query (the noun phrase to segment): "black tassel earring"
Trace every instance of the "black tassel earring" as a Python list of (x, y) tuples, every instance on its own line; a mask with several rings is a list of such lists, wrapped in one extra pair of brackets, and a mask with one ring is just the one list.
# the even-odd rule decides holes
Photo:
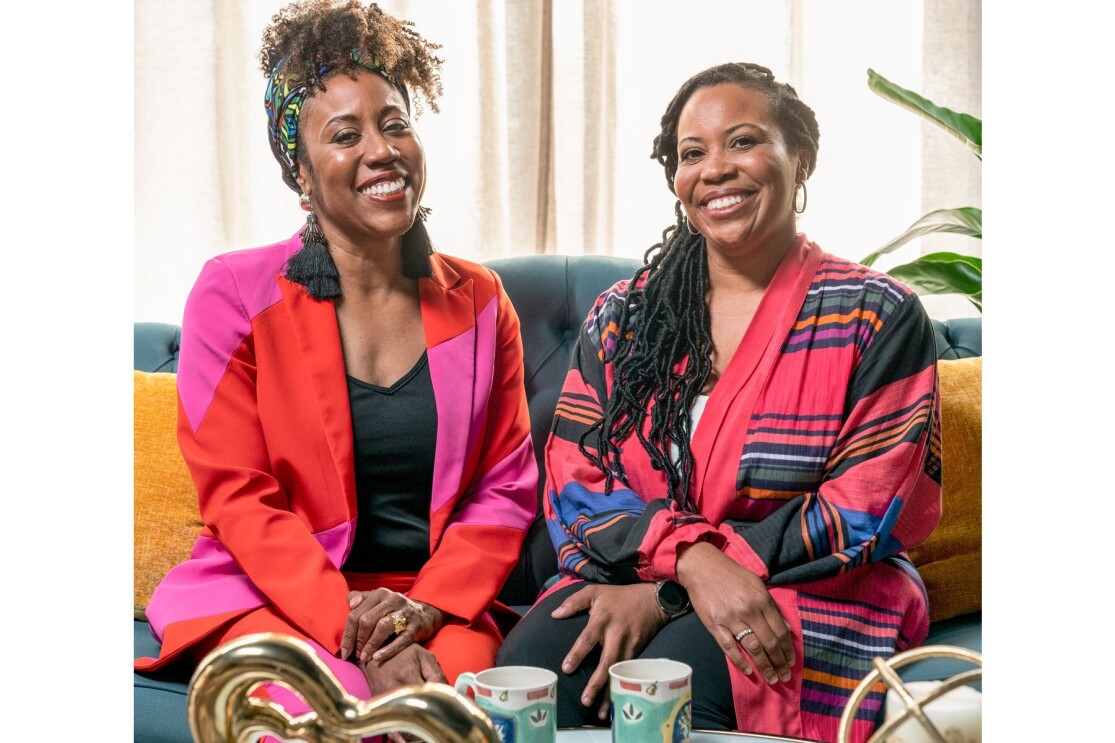
[(416, 218), (410, 229), (402, 237), (402, 271), (404, 276), (408, 278), (425, 278), (433, 275), (432, 268), (429, 257), (434, 251), (424, 223), (431, 211), (428, 207), (419, 206)]
[(303, 210), (308, 212), (305, 226), (300, 234), (303, 247), (290, 257), (286, 266), (285, 275), (288, 280), (305, 286), (311, 295), (317, 299), (335, 298), (341, 295), (338, 270), (328, 250), (325, 238), (319, 226), (308, 196), (303, 193), (298, 200)]

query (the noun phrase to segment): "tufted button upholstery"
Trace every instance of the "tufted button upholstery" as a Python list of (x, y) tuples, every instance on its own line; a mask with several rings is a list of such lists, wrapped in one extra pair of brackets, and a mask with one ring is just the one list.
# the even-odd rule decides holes
[(938, 358), (943, 359), (953, 359), (982, 356), (982, 318), (962, 318), (943, 321), (933, 321)]
[[(532, 439), (542, 473), (542, 457), (558, 395), (563, 384), (578, 331), (597, 296), (618, 280), (630, 277), (641, 262), (635, 259), (593, 255), (578, 256), (534, 255), (494, 259), (484, 263), (499, 275), (520, 319), (524, 353), (525, 382), (532, 427)], [(539, 482), (539, 513), (531, 527), (520, 560), (500, 595), (500, 601), (513, 606), (530, 605), (544, 583), (556, 573), (556, 556), (541, 516), (541, 497), (544, 481)], [(147, 371), (176, 371), (180, 332), (177, 326), (158, 323), (135, 323), (135, 369)], [(982, 319), (977, 317), (933, 322), (939, 358), (951, 359), (982, 355)]]
[(541, 514), (541, 496), (544, 484), (542, 456), (559, 394), (567, 372), (574, 344), (589, 310), (599, 294), (620, 279), (631, 277), (640, 262), (632, 259), (593, 255), (580, 256), (534, 255), (489, 260), (485, 264), (499, 275), (520, 319), (524, 351), (524, 376), (532, 427), (532, 438), (539, 465), (539, 510), (529, 531), (522, 555), (500, 595), (500, 600), (512, 606), (530, 605), (545, 581), (557, 572), (556, 556)]
[(176, 372), (181, 338), (181, 330), (179, 326), (164, 323), (138, 322), (134, 326), (134, 368), (141, 371), (154, 372)]

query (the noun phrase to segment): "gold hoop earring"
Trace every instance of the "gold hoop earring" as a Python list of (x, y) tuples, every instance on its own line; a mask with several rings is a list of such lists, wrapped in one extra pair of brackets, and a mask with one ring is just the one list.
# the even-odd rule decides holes
[(687, 216), (683, 216), (683, 220), (687, 230), (692, 235), (696, 236), (701, 234), (699, 231), (694, 229), (689, 221)]
[(805, 181), (798, 184), (802, 198), (800, 208), (798, 206), (798, 201), (797, 197), (798, 193), (798, 189), (795, 189), (794, 200), (794, 204), (793, 208), (796, 214), (800, 214), (804, 212), (806, 208), (808, 197)]

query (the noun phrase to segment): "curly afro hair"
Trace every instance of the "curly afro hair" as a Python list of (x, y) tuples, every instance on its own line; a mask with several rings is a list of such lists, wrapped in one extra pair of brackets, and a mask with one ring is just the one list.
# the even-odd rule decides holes
[(322, 77), (313, 77), (306, 96), (325, 90), (324, 80), (342, 72), (352, 77), (363, 67), (352, 59), (351, 51), (358, 48), (370, 58), (378, 58), (389, 80), (399, 87), (407, 86), (414, 93), (416, 111), (421, 111), (423, 98), (436, 113), (436, 99), (443, 93), (439, 71), (443, 61), (433, 53), (442, 46), (427, 41), (414, 31), (412, 22), (399, 19), (385, 13), (374, 3), (365, 6), (356, 0), (296, 0), (275, 14), (264, 33), (259, 58), (264, 75), (268, 76), (281, 64), (281, 73), (303, 75), (309, 70), (328, 65), (329, 71)]

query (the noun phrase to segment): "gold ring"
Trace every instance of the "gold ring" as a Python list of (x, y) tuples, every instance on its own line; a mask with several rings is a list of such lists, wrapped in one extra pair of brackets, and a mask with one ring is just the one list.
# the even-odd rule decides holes
[(407, 619), (401, 612), (391, 615), (390, 617), (393, 623), (394, 634), (401, 634), (407, 628)]

